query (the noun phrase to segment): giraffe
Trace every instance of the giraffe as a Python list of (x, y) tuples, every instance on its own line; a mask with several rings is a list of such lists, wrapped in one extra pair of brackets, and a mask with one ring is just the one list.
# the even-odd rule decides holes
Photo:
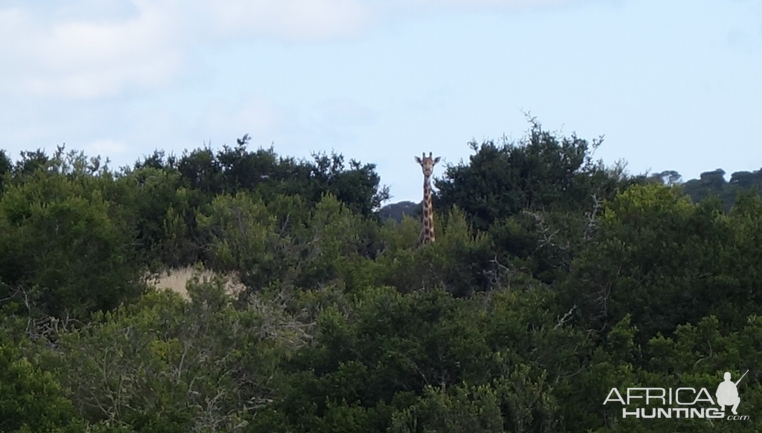
[(416, 246), (420, 247), (425, 244), (435, 242), (435, 235), (433, 219), (432, 192), (430, 178), (433, 172), (434, 165), (439, 162), (440, 157), (432, 158), (432, 153), (427, 157), (424, 151), (421, 158), (415, 156), (415, 161), (421, 165), (424, 177), (424, 183), (423, 185), (424, 195), (422, 207), (423, 213), (423, 227)]

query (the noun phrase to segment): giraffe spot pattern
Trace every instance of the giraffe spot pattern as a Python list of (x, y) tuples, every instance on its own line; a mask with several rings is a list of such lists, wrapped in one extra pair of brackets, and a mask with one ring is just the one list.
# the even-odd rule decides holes
[(432, 197), (432, 190), (430, 180), (434, 165), (439, 161), (439, 158), (433, 159), (430, 154), (427, 158), (424, 153), (421, 158), (416, 157), (416, 161), (422, 165), (424, 177), (424, 193), (422, 219), (423, 225), (419, 241), (419, 244), (428, 244), (434, 242), (435, 237), (434, 232)]

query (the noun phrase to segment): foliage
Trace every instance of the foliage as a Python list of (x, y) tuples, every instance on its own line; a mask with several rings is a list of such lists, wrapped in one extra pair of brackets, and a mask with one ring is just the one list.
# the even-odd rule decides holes
[(761, 270), (759, 262), (749, 259), (760, 254), (759, 243), (754, 243), (760, 213), (750, 214), (751, 209), (759, 209), (760, 199), (755, 196), (748, 196), (731, 215), (723, 214), (719, 201), (707, 201), (695, 206), (677, 190), (657, 185), (631, 187), (610, 203), (605, 210), (600, 234), (576, 260), (574, 277), (569, 279), (568, 294), (578, 299), (586, 316), (598, 320), (617, 321), (629, 313), (638, 324), (645, 339), (659, 332), (669, 333), (682, 323), (695, 323), (706, 315), (715, 314), (724, 322), (738, 327), (760, 302), (757, 276)]
[(121, 302), (138, 295), (142, 289), (138, 279), (138, 267), (129, 248), (131, 234), (128, 227), (116, 218), (112, 203), (104, 199), (101, 191), (63, 174), (37, 171), (20, 182), (10, 184), (0, 200), (0, 279), (6, 288), (0, 290), (5, 296), (17, 296), (29, 312), (83, 319), (89, 312), (116, 307)]
[(0, 430), (9, 433), (31, 433), (35, 432), (72, 433), (83, 431), (85, 426), (81, 419), (76, 418), (71, 402), (65, 397), (62, 388), (49, 371), (43, 371), (21, 355), (21, 350), (12, 343), (3, 338), (0, 342)]
[(78, 413), (89, 421), (128, 426), (139, 432), (242, 431), (263, 405), (273, 397), (273, 366), (277, 358), (299, 346), (304, 334), (301, 326), (286, 314), (258, 301), (253, 301), (240, 311), (230, 308), (232, 299), (223, 292), (223, 281), (196, 281), (189, 282), (190, 303), (171, 293), (149, 293), (137, 304), (95, 317), (88, 327), (61, 337), (58, 351), (51, 353), (47, 362), (54, 366), (59, 379), (70, 391), (70, 397)]
[[(675, 171), (629, 177), (620, 164), (609, 168), (592, 156), (600, 141), (558, 136), (532, 120), (527, 137), (517, 141), (473, 143), (470, 161), (447, 167), (435, 200), (436, 243), (415, 248), (421, 225), (413, 204), (378, 210), (388, 195), (372, 165), (317, 152), (309, 161), (279, 156), (271, 149), (247, 150), (248, 135), (218, 151), (205, 147), (174, 156), (157, 151), (132, 165), (113, 172), (106, 161), (66, 150), (24, 152), (15, 163), (0, 151), (0, 431), (132, 433), (143, 432), (534, 432), (759, 431), (762, 390), (757, 366), (761, 361), (762, 199), (754, 189), (756, 173), (735, 173), (727, 183), (719, 170), (699, 179), (706, 197), (697, 202), (692, 180), (683, 184)], [(741, 419), (665, 418), (645, 420), (622, 416), (622, 402), (604, 402), (613, 388), (689, 387), (714, 391), (726, 370), (737, 378), (748, 370), (739, 386)], [(191, 280), (182, 295), (146, 287), (145, 276), (196, 263), (219, 276)], [(228, 294), (223, 274), (238, 281), (243, 290)], [(654, 407), (639, 400), (627, 408)]]
[(602, 138), (589, 142), (574, 135), (560, 138), (548, 131), (543, 130), (538, 122), (531, 118), (531, 128), (526, 139), (516, 143), (503, 137), (499, 145), (489, 139), (480, 145), (475, 142), (468, 143), (475, 153), (470, 157), (469, 162), (447, 167), (445, 177), (435, 183), (439, 190), (437, 206), (444, 209), (456, 205), (463, 209), (478, 229), (485, 230), (495, 222), (516, 214), (523, 210), (572, 210), (587, 209), (594, 194), (600, 199), (610, 198), (620, 185), (621, 170), (617, 169), (609, 170), (599, 161), (594, 161), (592, 151), (602, 143)]
[(740, 171), (732, 173), (729, 181), (725, 179), (726, 172), (720, 168), (715, 170), (701, 173), (699, 179), (691, 179), (683, 183), (679, 174), (675, 171), (666, 171), (648, 176), (647, 180), (671, 186), (679, 185), (692, 200), (697, 203), (709, 197), (717, 197), (722, 201), (724, 210), (728, 211), (735, 205), (737, 196), (742, 193), (751, 192), (758, 194), (762, 191), (762, 170), (746, 171)]

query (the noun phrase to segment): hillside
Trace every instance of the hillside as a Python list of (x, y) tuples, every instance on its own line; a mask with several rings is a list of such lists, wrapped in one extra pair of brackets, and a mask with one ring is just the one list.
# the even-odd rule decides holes
[(725, 210), (729, 211), (733, 206), (739, 193), (750, 191), (762, 192), (762, 170), (751, 171), (740, 171), (732, 173), (728, 182), (725, 178), (726, 172), (722, 168), (701, 173), (700, 178), (682, 182), (680, 174), (675, 171), (666, 171), (649, 176), (648, 179), (662, 184), (679, 186), (696, 204), (709, 197), (716, 197), (722, 202)]
[[(670, 170), (647, 176), (648, 180), (657, 182), (664, 185), (673, 186), (680, 186), (685, 193), (696, 203), (700, 202), (708, 197), (716, 196), (721, 200), (726, 211), (731, 209), (739, 193), (749, 191), (762, 191), (762, 170), (750, 171), (739, 171), (732, 174), (729, 181), (724, 180), (725, 172), (722, 168), (700, 174), (700, 179), (691, 179), (684, 182), (678, 172)], [(378, 212), (380, 217), (385, 220), (390, 219), (400, 223), (404, 214), (413, 217), (420, 217), (420, 209), (421, 204), (408, 201), (401, 201), (383, 206)]]
[(379, 215), (383, 220), (390, 219), (400, 223), (405, 215), (412, 217), (420, 216), (420, 209), (421, 203), (416, 203), (408, 201), (399, 202), (388, 204), (382, 207), (378, 212)]
[[(759, 185), (759, 172), (734, 173), (726, 184), (717, 171), (683, 184), (674, 176), (630, 176), (591, 157), (599, 142), (549, 133), (535, 122), (521, 140), (473, 143), (469, 161), (445, 167), (435, 182), (436, 242), (417, 248), (420, 226), (415, 203), (405, 202), (378, 208), (390, 196), (372, 164), (324, 153), (302, 161), (264, 149), (250, 150), (245, 136), (233, 147), (194, 149), (174, 158), (159, 151), (127, 167), (113, 171), (104, 160), (61, 148), (53, 154), (26, 152), (16, 162), (0, 154), (0, 432), (134, 433), (173, 432), (625, 432), (670, 431), (754, 432), (762, 429), (762, 388), (757, 364), (762, 357), (762, 260), (762, 199), (752, 188)], [(713, 400), (727, 371), (735, 382), (748, 372), (736, 386), (740, 400), (736, 416)], [(628, 401), (616, 395), (643, 397), (644, 388), (681, 389), (681, 407), (642, 398)], [(722, 199), (700, 199), (718, 190)]]

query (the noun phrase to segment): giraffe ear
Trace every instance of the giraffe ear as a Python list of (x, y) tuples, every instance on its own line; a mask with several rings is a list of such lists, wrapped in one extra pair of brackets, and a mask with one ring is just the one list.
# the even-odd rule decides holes
[(436, 157), (434, 160), (434, 162), (435, 164), (439, 162), (440, 161), (440, 157)]
[(416, 162), (419, 164), (423, 163), (422, 162), (421, 159), (417, 156), (414, 157)]

